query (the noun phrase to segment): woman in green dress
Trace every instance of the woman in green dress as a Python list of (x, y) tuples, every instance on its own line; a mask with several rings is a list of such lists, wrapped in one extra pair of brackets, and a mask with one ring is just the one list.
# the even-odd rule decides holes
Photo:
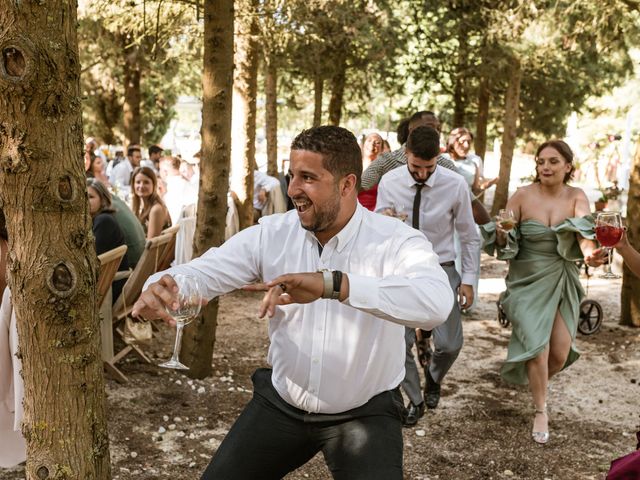
[(576, 334), (580, 303), (584, 293), (579, 280), (579, 269), (575, 261), (584, 260), (588, 265), (599, 266), (603, 259), (591, 256), (595, 247), (593, 224), (588, 200), (584, 192), (567, 184), (574, 170), (573, 155), (569, 146), (561, 140), (551, 140), (541, 145), (536, 154), (536, 178), (532, 184), (519, 188), (508, 201), (506, 208), (514, 213), (516, 227), (506, 232), (498, 223), (491, 222), (482, 227), (486, 253), (493, 254), (497, 248), (497, 258), (509, 261), (509, 271), (506, 280), (507, 289), (499, 301), (513, 327), (506, 361), (500, 374), (511, 383), (530, 385), (535, 409), (532, 436), (537, 443), (546, 443), (549, 438), (546, 405), (548, 379), (574, 362), (579, 355), (573, 344)]

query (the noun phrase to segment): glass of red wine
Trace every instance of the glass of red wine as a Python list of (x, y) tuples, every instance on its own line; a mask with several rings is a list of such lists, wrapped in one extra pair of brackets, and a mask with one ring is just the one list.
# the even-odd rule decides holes
[(596, 226), (595, 230), (597, 239), (602, 246), (606, 248), (608, 255), (608, 261), (605, 267), (605, 271), (600, 278), (613, 279), (621, 277), (611, 272), (612, 250), (613, 246), (619, 242), (623, 235), (623, 228), (620, 213), (616, 212), (604, 212), (598, 214), (595, 221)]

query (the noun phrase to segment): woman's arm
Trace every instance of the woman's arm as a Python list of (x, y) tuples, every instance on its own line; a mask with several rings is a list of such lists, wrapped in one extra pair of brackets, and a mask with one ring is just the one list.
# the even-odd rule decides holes
[(165, 224), (166, 217), (166, 213), (164, 209), (161, 204), (157, 203), (151, 207), (148, 219), (147, 239), (151, 239), (157, 236), (161, 233), (163, 225)]

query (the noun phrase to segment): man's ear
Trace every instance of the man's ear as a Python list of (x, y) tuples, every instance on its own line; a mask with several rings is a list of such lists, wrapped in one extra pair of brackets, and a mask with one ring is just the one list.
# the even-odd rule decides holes
[(348, 174), (340, 180), (340, 194), (343, 196), (347, 196), (355, 190), (357, 192), (356, 186), (357, 178), (355, 174)]

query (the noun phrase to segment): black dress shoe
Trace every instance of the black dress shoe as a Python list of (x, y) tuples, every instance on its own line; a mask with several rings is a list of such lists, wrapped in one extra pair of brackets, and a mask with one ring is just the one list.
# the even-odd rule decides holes
[(405, 413), (405, 417), (403, 423), (404, 427), (408, 427), (416, 425), (419, 419), (424, 415), (425, 409), (425, 403), (421, 402), (418, 406), (410, 402), (407, 407)]
[(431, 409), (435, 409), (438, 405), (440, 398), (440, 392), (441, 388), (440, 384), (436, 383), (431, 376), (427, 369), (426, 376), (426, 382), (424, 394), (425, 401), (427, 408)]

